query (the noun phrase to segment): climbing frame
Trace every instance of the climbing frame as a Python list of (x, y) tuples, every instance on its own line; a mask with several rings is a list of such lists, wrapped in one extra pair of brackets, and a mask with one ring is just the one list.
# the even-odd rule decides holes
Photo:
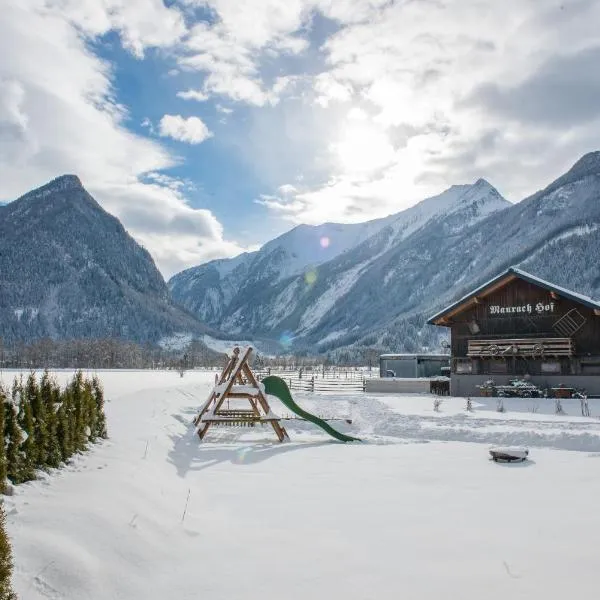
[[(258, 423), (269, 423), (273, 428), (280, 442), (289, 440), (286, 430), (280, 423), (280, 418), (272, 413), (266, 397), (249, 364), (249, 360), (253, 352), (253, 347), (242, 349), (235, 347), (213, 389), (194, 421), (200, 439), (204, 438), (211, 425), (224, 426), (253, 426)], [(251, 408), (229, 408), (230, 400), (247, 399)]]

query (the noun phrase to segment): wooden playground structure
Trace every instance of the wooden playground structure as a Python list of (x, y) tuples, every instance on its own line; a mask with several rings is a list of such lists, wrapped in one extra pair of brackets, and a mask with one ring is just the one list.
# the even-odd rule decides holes
[[(249, 364), (253, 351), (252, 347), (242, 349), (235, 347), (226, 365), (217, 380), (215, 386), (194, 421), (198, 435), (202, 440), (212, 425), (221, 426), (252, 427), (258, 424), (270, 423), (280, 443), (289, 440), (288, 434), (280, 422), (280, 417), (272, 413), (265, 394), (262, 389)], [(230, 408), (230, 400), (241, 400), (248, 400), (249, 408)]]

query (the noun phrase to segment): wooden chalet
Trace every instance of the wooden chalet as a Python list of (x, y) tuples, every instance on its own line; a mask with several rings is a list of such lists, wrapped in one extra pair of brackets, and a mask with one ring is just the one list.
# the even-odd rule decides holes
[(451, 328), (451, 394), (459, 396), (480, 395), (478, 386), (491, 379), (501, 385), (507, 384), (511, 379), (524, 378), (541, 387), (550, 389), (565, 388), (585, 391), (591, 395), (600, 395), (600, 302), (550, 283), (515, 267), (511, 267), (430, 318), (428, 323)]

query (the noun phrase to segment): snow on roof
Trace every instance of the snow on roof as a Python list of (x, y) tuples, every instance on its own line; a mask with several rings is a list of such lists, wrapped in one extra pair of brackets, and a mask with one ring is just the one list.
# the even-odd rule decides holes
[(600, 303), (588, 296), (575, 292), (554, 284), (531, 274), (512, 265), (510, 268), (488, 281), (447, 307), (430, 317), (427, 322), (430, 324), (437, 324), (436, 322), (447, 313), (453, 310), (477, 295), (481, 292), (510, 275), (514, 275), (524, 280), (556, 293), (564, 297), (575, 301), (594, 309), (600, 309)]

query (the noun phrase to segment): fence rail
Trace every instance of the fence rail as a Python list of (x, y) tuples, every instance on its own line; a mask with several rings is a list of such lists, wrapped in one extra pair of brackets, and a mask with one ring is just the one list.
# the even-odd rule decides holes
[(297, 371), (287, 371), (265, 370), (256, 372), (256, 374), (259, 380), (269, 375), (276, 375), (285, 380), (291, 390), (310, 392), (363, 392), (365, 389), (365, 373), (355, 373), (351, 371), (336, 373), (326, 373), (324, 376), (320, 373), (301, 374)]

